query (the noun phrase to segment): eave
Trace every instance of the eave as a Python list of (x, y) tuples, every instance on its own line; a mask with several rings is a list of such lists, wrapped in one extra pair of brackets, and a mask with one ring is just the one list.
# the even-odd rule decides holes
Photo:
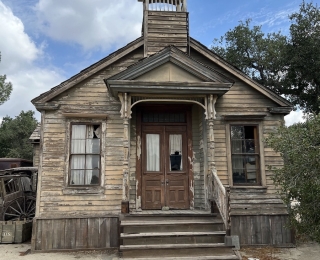
[(107, 86), (110, 94), (114, 97), (118, 97), (118, 93), (153, 94), (176, 94), (180, 95), (197, 94), (199, 95), (212, 94), (220, 96), (224, 94), (229, 91), (233, 83), (206, 82), (198, 82), (194, 83), (182, 82), (149, 82), (145, 81), (123, 80), (104, 80)]

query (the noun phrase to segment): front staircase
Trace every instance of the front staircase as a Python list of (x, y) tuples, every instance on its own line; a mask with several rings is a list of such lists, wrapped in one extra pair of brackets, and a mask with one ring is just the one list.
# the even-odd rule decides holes
[(224, 240), (226, 234), (223, 221), (217, 215), (206, 212), (186, 211), (168, 211), (167, 213), (162, 211), (144, 211), (143, 213), (137, 214), (129, 214), (123, 216), (120, 224), (121, 229), (120, 240), (120, 254), (123, 259), (145, 260), (150, 259), (175, 260), (179, 259), (184, 260), (200, 260), (204, 259), (211, 260), (234, 260), (239, 259), (235, 253), (232, 247), (225, 245)]

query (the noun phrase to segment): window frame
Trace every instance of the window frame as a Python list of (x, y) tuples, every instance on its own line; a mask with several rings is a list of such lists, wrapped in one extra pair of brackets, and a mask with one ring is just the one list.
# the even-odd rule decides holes
[[(69, 177), (68, 186), (71, 187), (96, 187), (101, 185), (101, 154), (102, 144), (101, 140), (102, 134), (102, 126), (101, 122), (99, 123), (77, 123), (73, 122), (70, 126), (70, 132), (69, 151), (69, 169), (68, 173)], [(72, 179), (72, 175), (71, 170), (72, 172), (71, 165), (71, 159), (73, 155), (79, 155), (81, 154), (73, 154), (72, 151), (72, 127), (75, 125), (81, 125), (90, 126), (99, 125), (100, 129), (100, 133), (101, 137), (99, 138), (100, 144), (99, 143), (100, 150), (99, 154), (93, 153), (86, 153), (80, 155), (85, 155), (85, 159), (87, 155), (98, 155), (99, 157), (99, 182), (98, 184), (88, 185), (90, 184), (77, 185), (73, 185), (70, 183)], [(84, 171), (88, 170), (85, 167)], [(85, 173), (84, 177), (84, 179), (86, 175)], [(86, 130), (87, 132), (87, 127)]]
[[(105, 145), (106, 139), (106, 131), (107, 125), (106, 120), (91, 119), (85, 120), (71, 118), (66, 120), (66, 137), (65, 152), (66, 150), (65, 159), (64, 189), (62, 190), (64, 195), (80, 195), (84, 194), (97, 195), (105, 193), (105, 180), (104, 175), (105, 169), (106, 149)], [(100, 146), (100, 161), (99, 184), (97, 185), (70, 185), (71, 175), (71, 151), (72, 125), (100, 125), (101, 129)]]
[[(263, 134), (262, 121), (240, 120), (235, 121), (227, 122), (226, 127), (227, 147), (227, 151), (228, 173), (230, 186), (235, 187), (253, 187), (251, 188), (258, 187), (265, 187), (266, 185), (265, 164), (264, 153)], [(259, 167), (257, 175), (257, 183), (234, 183), (233, 178), (232, 155), (231, 131), (231, 126), (252, 126), (256, 127), (257, 131), (257, 149), (259, 153)], [(256, 155), (256, 153), (253, 154)]]

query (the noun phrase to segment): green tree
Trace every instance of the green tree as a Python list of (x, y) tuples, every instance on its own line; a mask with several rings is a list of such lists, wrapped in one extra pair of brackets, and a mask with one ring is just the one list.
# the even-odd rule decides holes
[(272, 147), (275, 151), (280, 152), (284, 160), (284, 166), (281, 168), (273, 168), (275, 184), (279, 186), (283, 199), (288, 206), (293, 202), (290, 212), (290, 226), (295, 228), (298, 232), (298, 234), (305, 235), (320, 243), (320, 159), (320, 114), (309, 118), (306, 122), (293, 125), (289, 127), (282, 126), (276, 133), (270, 135), (266, 140), (268, 145)]
[(289, 36), (283, 36), (280, 32), (276, 33), (264, 34), (261, 26), (250, 26), (250, 20), (242, 22), (219, 39), (214, 39), (212, 50), (261, 84), (269, 88), (278, 94), (283, 94), (295, 105), (305, 111), (318, 114), (320, 111), (320, 49), (320, 10), (318, 6), (311, 3), (307, 4), (303, 1), (298, 12), (289, 16), (291, 23)]
[(286, 69), (285, 50), (288, 43), (287, 37), (277, 33), (263, 34), (261, 26), (250, 26), (251, 19), (244, 22), (240, 22), (240, 24), (233, 29), (228, 31), (226, 34), (219, 39), (215, 39), (213, 43), (212, 50), (262, 85), (266, 86), (278, 93), (281, 94), (281, 89), (284, 73)]
[[(6, 82), (6, 75), (0, 75), (0, 105), (1, 105), (6, 101), (8, 100), (12, 91), (12, 84), (10, 82)], [(1, 61), (1, 52), (0, 54), (0, 63)]]
[(0, 128), (0, 157), (15, 158), (20, 158), (32, 160), (33, 154), (33, 148), (29, 140), (29, 138), (36, 127), (38, 123), (34, 116), (34, 112), (30, 110), (25, 112), (23, 111), (17, 116), (14, 119), (8, 116), (4, 117), (1, 123)]
[(318, 6), (311, 3), (302, 2), (299, 12), (292, 14), (290, 17), (292, 23), (290, 29), (291, 39), (287, 49), (287, 59), (289, 63), (287, 76), (286, 79), (286, 86), (284, 94), (288, 95), (289, 98), (292, 103), (301, 107), (307, 112), (311, 112), (319, 114), (320, 110), (320, 39), (320, 10)]

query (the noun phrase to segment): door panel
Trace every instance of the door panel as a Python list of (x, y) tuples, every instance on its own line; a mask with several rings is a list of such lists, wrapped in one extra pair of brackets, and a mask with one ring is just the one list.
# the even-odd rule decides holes
[(160, 209), (165, 206), (167, 206), (173, 209), (189, 209), (188, 188), (189, 179), (188, 181), (187, 146), (187, 131), (186, 126), (169, 126), (162, 125), (158, 126), (142, 126), (142, 209)]
[(157, 127), (150, 126), (143, 128), (142, 139), (142, 205), (142, 209), (161, 209), (164, 203), (164, 178), (163, 155), (163, 148), (161, 144), (164, 142), (164, 127)]

